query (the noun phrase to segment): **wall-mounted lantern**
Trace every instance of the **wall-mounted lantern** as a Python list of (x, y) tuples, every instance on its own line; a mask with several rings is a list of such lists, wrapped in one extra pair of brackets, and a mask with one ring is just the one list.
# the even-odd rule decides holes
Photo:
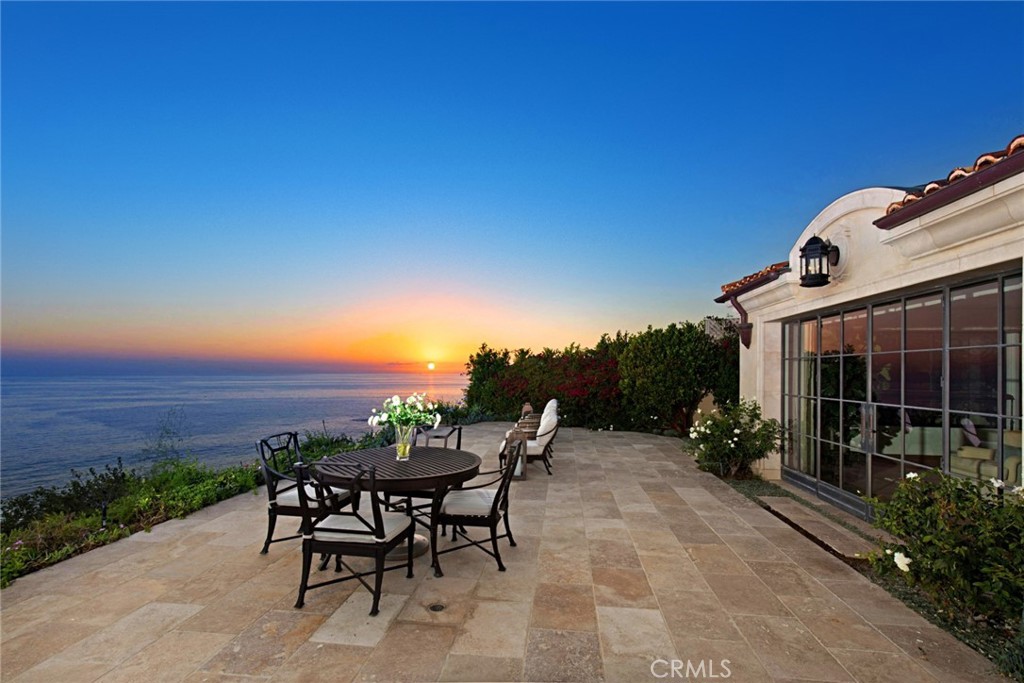
[(838, 264), (840, 252), (838, 247), (816, 236), (812, 236), (800, 250), (801, 269), (800, 282), (801, 287), (819, 287), (827, 285), (830, 280), (830, 267)]

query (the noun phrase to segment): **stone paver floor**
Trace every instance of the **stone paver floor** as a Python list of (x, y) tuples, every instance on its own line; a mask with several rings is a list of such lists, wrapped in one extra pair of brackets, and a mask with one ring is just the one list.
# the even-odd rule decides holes
[[(265, 495), (244, 495), (23, 578), (0, 594), (0, 663), (3, 681), (426, 681), (627, 681), (658, 680), (937, 682), (1001, 680), (987, 660), (933, 626), (841, 562), (715, 478), (698, 471), (674, 439), (643, 434), (562, 429), (555, 444), (554, 477), (533, 463), (529, 479), (513, 484), (512, 527), (519, 546), (502, 548), (508, 571), (499, 573), (492, 559), (472, 548), (442, 556), (445, 577), (433, 578), (428, 555), (418, 558), (414, 580), (397, 571), (387, 574), (380, 616), (367, 617), (370, 595), (354, 581), (309, 592), (303, 610), (294, 609), (300, 562), (298, 540), (274, 544), (266, 557), (259, 554), (266, 526)], [(463, 445), (493, 465), (504, 425), (492, 423), (467, 427)]]

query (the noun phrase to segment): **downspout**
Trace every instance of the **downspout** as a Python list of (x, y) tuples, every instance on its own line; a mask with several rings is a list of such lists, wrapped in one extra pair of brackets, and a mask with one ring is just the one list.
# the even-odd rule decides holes
[(748, 322), (748, 314), (738, 301), (737, 296), (734, 295), (729, 297), (728, 301), (740, 315), (740, 322), (737, 327), (740, 340), (744, 347), (749, 349), (751, 341), (753, 324)]

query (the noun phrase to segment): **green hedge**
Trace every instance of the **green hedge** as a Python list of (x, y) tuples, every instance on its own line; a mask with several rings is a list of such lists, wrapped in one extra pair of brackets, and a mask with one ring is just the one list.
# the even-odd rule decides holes
[(527, 349), (493, 349), (483, 344), (466, 365), (469, 382), (466, 392), (466, 404), (497, 419), (508, 420), (518, 418), (523, 404), (529, 402), (538, 413), (550, 398), (558, 399), (562, 425), (572, 427), (647, 431), (671, 429), (680, 434), (687, 430), (700, 400), (711, 391), (724, 403), (738, 395), (738, 339), (735, 334), (716, 341), (706, 335), (700, 324), (686, 322), (633, 334), (619, 332), (613, 337), (605, 334), (592, 349), (573, 344), (563, 350), (546, 349), (536, 354)]

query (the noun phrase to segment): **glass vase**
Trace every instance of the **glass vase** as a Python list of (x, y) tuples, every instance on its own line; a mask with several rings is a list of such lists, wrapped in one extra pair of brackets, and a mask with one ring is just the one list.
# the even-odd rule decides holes
[(395, 443), (397, 454), (397, 460), (401, 461), (408, 460), (410, 453), (412, 437), (416, 426), (395, 425), (395, 434), (396, 438)]

